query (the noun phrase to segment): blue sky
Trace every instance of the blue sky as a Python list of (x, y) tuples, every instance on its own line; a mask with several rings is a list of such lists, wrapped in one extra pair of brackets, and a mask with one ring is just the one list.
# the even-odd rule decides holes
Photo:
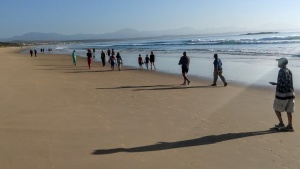
[(208, 30), (223, 31), (276, 30), (300, 29), (300, 0), (0, 0), (0, 19), (1, 23), (0, 30), (0, 39), (32, 32), (57, 33), (70, 35), (71, 34), (90, 33), (95, 34), (113, 32), (125, 28), (133, 28), (142, 31), (162, 30), (179, 28), (184, 27), (190, 27), (204, 31)]

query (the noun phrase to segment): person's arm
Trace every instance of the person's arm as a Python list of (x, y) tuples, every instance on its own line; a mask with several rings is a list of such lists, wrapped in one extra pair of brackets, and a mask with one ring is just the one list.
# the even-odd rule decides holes
[(282, 76), (282, 71), (281, 69), (278, 73), (277, 79), (277, 83), (275, 82), (268, 82), (272, 85), (279, 85), (277, 84), (281, 82), (279, 80)]
[(181, 65), (182, 63), (182, 58), (180, 58), (178, 65)]
[(214, 64), (214, 69), (217, 73), (218, 69), (218, 63), (216, 59), (215, 60), (213, 64)]

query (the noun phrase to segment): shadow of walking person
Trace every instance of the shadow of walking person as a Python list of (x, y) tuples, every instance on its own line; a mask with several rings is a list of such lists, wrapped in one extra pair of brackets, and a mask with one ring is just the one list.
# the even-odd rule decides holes
[(249, 132), (237, 133), (229, 133), (218, 135), (214, 135), (206, 136), (199, 138), (174, 142), (159, 142), (155, 144), (151, 145), (137, 147), (129, 148), (125, 148), (105, 149), (96, 150), (91, 154), (97, 155), (114, 154), (112, 153), (126, 152), (130, 153), (141, 152), (145, 152), (158, 151), (172, 149), (180, 148), (197, 146), (213, 144), (220, 142), (231, 140), (248, 137), (263, 135), (274, 133), (276, 133), (276, 131), (268, 130), (264, 131)]

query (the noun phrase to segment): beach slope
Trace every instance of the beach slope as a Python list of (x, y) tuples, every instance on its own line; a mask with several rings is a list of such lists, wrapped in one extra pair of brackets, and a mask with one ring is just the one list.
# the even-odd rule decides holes
[[(28, 54), (20, 54), (20, 48), (0, 48), (0, 168), (31, 169), (35, 168), (44, 169), (97, 169), (101, 168), (110, 169), (132, 168), (149, 169), (159, 168), (164, 169), (214, 169), (219, 168), (226, 169), (241, 168), (245, 169), (262, 168), (280, 169), (284, 168), (297, 169), (300, 165), (300, 134), (299, 112), (294, 113), (294, 133), (287, 133), (270, 131), (269, 128), (278, 123), (272, 108), (275, 88), (266, 89), (235, 85), (211, 87), (209, 82), (194, 79), (189, 86), (181, 86), (182, 80), (181, 75), (171, 75), (150, 71), (137, 70), (132, 68), (125, 68), (121, 71), (110, 71), (108, 66), (100, 68), (100, 63), (94, 62), (90, 71), (84, 58), (78, 58), (78, 66), (72, 66), (72, 56), (40, 54), (36, 57), (32, 57)], [(300, 105), (296, 97), (296, 108)], [(284, 120), (287, 120), (284, 113)]]

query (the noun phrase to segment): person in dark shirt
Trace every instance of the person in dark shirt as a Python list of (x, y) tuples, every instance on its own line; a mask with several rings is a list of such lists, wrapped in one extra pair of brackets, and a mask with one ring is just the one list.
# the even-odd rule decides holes
[(148, 71), (148, 67), (150, 58), (148, 57), (148, 53), (145, 58), (145, 65)]
[(183, 55), (180, 59), (178, 64), (181, 65), (183, 78), (184, 78), (184, 83), (182, 85), (190, 84), (190, 80), (187, 78), (187, 74), (189, 70), (190, 59), (186, 54), (186, 52), (183, 52)]
[(115, 55), (114, 48), (113, 50), (112, 48), (111, 53), (114, 57)]
[(105, 66), (105, 54), (103, 50), (102, 49), (101, 55), (101, 59), (103, 67)]
[(95, 48), (91, 49), (93, 50), (93, 55), (92, 55), (94, 59), (95, 57), (95, 52), (96, 52)]
[(37, 57), (37, 50), (35, 48), (34, 51), (35, 57)]
[(210, 86), (217, 86), (216, 82), (217, 82), (218, 77), (220, 77), (223, 82), (225, 87), (228, 85), (228, 84), (225, 79), (223, 75), (221, 74), (223, 73), (222, 68), (222, 63), (221, 59), (219, 59), (217, 54), (214, 54), (214, 59), (215, 59), (213, 63), (214, 65), (214, 80), (212, 85)]
[(120, 72), (121, 70), (121, 65), (123, 61), (122, 62), (122, 58), (119, 52), (118, 51), (116, 57), (117, 61), (117, 65)]
[(88, 49), (87, 56), (87, 58), (89, 69), (91, 69), (92, 58), (92, 54), (90, 49)]
[[(273, 85), (277, 85), (276, 88), (276, 93), (274, 102), (273, 107), (275, 111), (277, 117), (279, 121), (279, 125), (275, 125), (275, 128), (283, 129), (285, 131), (294, 131), (292, 124), (292, 114), (294, 111), (295, 103), (294, 98), (295, 100), (295, 96), (293, 84), (293, 79), (292, 72), (287, 68), (288, 60), (285, 58), (279, 58), (281, 59), (277, 59), (278, 63), (278, 67), (280, 68), (278, 75), (277, 82), (278, 83), (272, 82), (269, 83)], [(286, 111), (287, 113), (288, 120), (288, 124), (286, 127), (283, 122), (281, 113), (283, 112)]]
[(33, 52), (33, 51), (34, 50), (30, 49), (30, 54), (32, 58)]
[(155, 62), (155, 56), (152, 50), (150, 56), (150, 61), (151, 71), (152, 69), (152, 64), (153, 66), (153, 67), (156, 71)]
[(107, 52), (108, 57), (112, 56), (111, 55), (111, 52), (109, 48), (108, 47)]

